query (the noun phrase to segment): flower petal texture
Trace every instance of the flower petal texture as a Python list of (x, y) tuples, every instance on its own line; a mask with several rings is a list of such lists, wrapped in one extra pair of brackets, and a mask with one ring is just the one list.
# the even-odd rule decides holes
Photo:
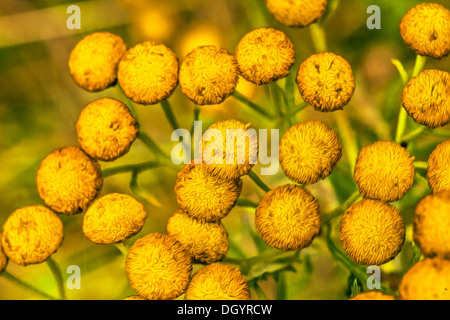
[(266, 5), (270, 13), (282, 24), (292, 27), (306, 27), (320, 18), (327, 11), (327, 0), (266, 0)]
[(0, 232), (0, 274), (6, 267), (8, 262), (8, 258), (3, 249), (3, 247), (1, 243), (2, 235)]
[(449, 173), (450, 169), (450, 140), (446, 140), (441, 143), (436, 146), (436, 147), (430, 155), (428, 160), (427, 177), (430, 188), (435, 193), (445, 190), (450, 190), (450, 177)]
[(379, 291), (369, 291), (367, 292), (363, 292), (356, 295), (352, 298), (348, 300), (396, 300), (394, 296), (387, 294), (385, 294)]

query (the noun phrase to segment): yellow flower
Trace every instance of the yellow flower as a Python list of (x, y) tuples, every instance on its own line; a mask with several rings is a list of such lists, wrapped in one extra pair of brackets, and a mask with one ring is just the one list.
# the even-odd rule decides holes
[(142, 204), (129, 195), (116, 193), (110, 193), (94, 201), (89, 207), (84, 215), (82, 227), (84, 233), (87, 238), (96, 243), (109, 244), (120, 242), (134, 235), (140, 231), (147, 217), (147, 212)]
[(126, 49), (126, 44), (120, 36), (107, 32), (95, 32), (85, 37), (80, 41), (76, 45), (70, 53), (68, 65), (72, 76), (75, 82), (82, 88), (88, 91), (101, 91), (114, 84), (117, 78), (117, 68), (120, 60)]
[(63, 239), (63, 224), (59, 217), (51, 210), (43, 206), (35, 205), (20, 208), (14, 211), (7, 219), (3, 226), (3, 234), (1, 240), (3, 249), (10, 260), (19, 265), (26, 266), (24, 265), (35, 264), (43, 262), (59, 248)]
[(78, 141), (82, 149), (92, 158), (105, 161), (109, 161), (114, 160), (128, 152), (131, 145), (136, 138), (138, 131), (138, 126), (137, 122), (126, 105), (119, 101), (109, 98), (100, 98), (86, 105), (81, 112), (76, 123)]
[(386, 294), (381, 293), (383, 292), (377, 291), (370, 291), (366, 292), (360, 293), (348, 300), (396, 300), (396, 298), (394, 296)]
[(235, 50), (235, 56), (237, 60), (239, 72), (245, 79), (259, 85), (268, 83), (285, 77), (289, 74), (289, 70), (295, 61), (295, 53), (293, 44), (284, 32), (270, 28), (258, 28), (246, 34), (240, 41)]
[(445, 259), (435, 258), (432, 259), (428, 258), (418, 262), (408, 270), (402, 279), (399, 288), (401, 299), (406, 300), (450, 300), (450, 261)]
[(287, 176), (292, 180), (301, 184), (312, 184), (328, 176), (332, 171), (342, 156), (342, 147), (336, 132), (320, 121), (305, 121), (294, 125), (285, 132), (281, 140), (279, 148), (279, 159), (281, 167)]
[(125, 95), (133, 101), (137, 103), (146, 105), (159, 103), (161, 101), (168, 98), (174, 91), (178, 83), (178, 60), (174, 52), (164, 45), (153, 41), (147, 41), (138, 44), (126, 52), (119, 63), (118, 72), (118, 81)]
[(182, 93), (186, 95), (190, 100), (199, 105), (209, 105), (218, 104), (222, 102), (234, 92), (238, 79), (238, 72), (236, 59), (225, 49), (215, 46), (209, 45), (207, 46), (201, 46), (194, 49), (186, 55), (180, 67), (179, 78)]
[(255, 224), (257, 232), (267, 245), (285, 251), (302, 249), (310, 245), (319, 232), (321, 225), (321, 220), (318, 201), (314, 198), (308, 190), (298, 185), (292, 184), (287, 184), (276, 188), (266, 193), (258, 205), (255, 216)]
[(296, 1), (288, 0), (266, 0), (266, 5), (269, 11), (280, 23), (292, 27), (304, 27), (309, 25), (319, 19), (327, 11), (327, 0), (294, 0)]
[(185, 299), (188, 300), (250, 300), (250, 292), (246, 280), (239, 270), (236, 267), (219, 263), (213, 263), (202, 268), (193, 275), (186, 292)]
[(442, 126), (450, 122), (450, 74), (446, 71), (434, 70), (426, 70), (422, 72), (416, 77), (412, 78), (406, 85), (403, 90), (402, 101), (402, 105), (410, 116), (418, 123), (426, 126), (430, 128), (434, 128)]
[(121, 300), (148, 300), (141, 297), (138, 295), (131, 295), (133, 296), (128, 296)]
[(450, 168), (450, 140), (445, 140), (437, 146), (430, 155), (428, 160), (427, 177), (429, 185), (433, 192), (436, 193), (445, 190), (450, 190), (450, 177), (448, 173)]
[(322, 52), (317, 54), (312, 55), (302, 62), (299, 68), (296, 80), (299, 91), (305, 101), (319, 111), (326, 112), (342, 109), (350, 101), (355, 89), (355, 82), (351, 66), (345, 59), (340, 56), (330, 52)]
[(220, 221), (212, 222), (208, 222), (191, 218), (181, 210), (177, 210), (169, 219), (167, 225), (167, 233), (174, 238), (186, 248), (196, 262), (208, 264), (222, 260), (227, 254), (229, 246), (228, 235), (224, 226)]
[(229, 214), (241, 192), (242, 188), (242, 183), (241, 179), (227, 180), (220, 178), (207, 172), (206, 168), (207, 164), (186, 164), (178, 173), (174, 188), (177, 201), (179, 205), (191, 218), (198, 219), (210, 222), (220, 220)]
[(52, 151), (41, 163), (37, 172), (37, 186), (39, 194), (44, 203), (52, 209), (57, 212), (69, 215), (75, 214), (83, 211), (88, 205), (98, 194), (102, 186), (103, 182), (100, 165), (94, 160), (88, 157), (79, 147), (73, 146), (70, 146)]
[(387, 203), (377, 200), (364, 199), (349, 207), (345, 212), (341, 220), (339, 230), (339, 237), (344, 250), (349, 257), (356, 263), (364, 265), (382, 265), (392, 260), (400, 251), (403, 245), (405, 238), (405, 225), (403, 219), (398, 210), (393, 206)]
[(354, 179), (363, 198), (377, 199), (388, 202), (399, 200), (412, 187), (414, 180), (414, 158), (407, 150), (396, 143), (388, 141), (378, 141), (362, 148), (359, 153), (356, 160), (354, 175)]
[(423, 56), (428, 56), (439, 59), (449, 54), (450, 50), (450, 11), (441, 5), (434, 3), (421, 3), (409, 9), (402, 19), (400, 25), (400, 32), (401, 36), (410, 49)]
[(423, 255), (427, 257), (433, 257), (437, 256), (443, 258), (450, 259), (450, 214), (450, 190), (446, 190), (438, 193), (427, 196), (420, 201), (415, 209), (413, 229), (413, 237), (414, 241), (419, 247)]
[(143, 298), (151, 300), (168, 300), (177, 298), (186, 291), (192, 271), (192, 262), (191, 257), (184, 247), (173, 238), (159, 233), (150, 233), (136, 241), (131, 247), (127, 255), (125, 268), (128, 280), (131, 287), (137, 294)]
[(3, 249), (3, 247), (1, 243), (2, 235), (0, 232), (0, 275), (2, 272), (6, 267), (8, 262), (8, 258)]
[[(258, 147), (258, 139), (255, 130), (250, 128), (251, 123), (245, 124), (234, 119), (219, 121), (211, 125), (205, 132), (202, 137), (202, 151), (203, 161), (208, 164), (206, 168), (211, 174), (223, 179), (235, 179), (248, 174), (257, 161)], [(220, 140), (219, 131), (223, 140), (215, 142), (216, 136)]]

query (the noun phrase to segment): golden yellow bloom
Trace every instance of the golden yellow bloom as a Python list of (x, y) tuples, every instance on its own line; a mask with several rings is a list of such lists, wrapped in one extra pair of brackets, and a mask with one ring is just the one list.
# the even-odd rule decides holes
[(229, 247), (228, 235), (224, 226), (221, 221), (211, 222), (206, 222), (201, 220), (190, 218), (186, 213), (181, 210), (177, 210), (169, 219), (167, 225), (167, 231), (168, 235), (174, 238), (186, 248), (196, 262), (208, 264), (222, 260), (227, 254)]
[(450, 73), (444, 71), (434, 70), (426, 70), (422, 72), (416, 77), (412, 78), (406, 85), (403, 90), (402, 101), (402, 105), (410, 116), (418, 123), (426, 126), (430, 128), (434, 128), (442, 126), (450, 122)]
[(420, 261), (410, 268), (402, 279), (399, 288), (401, 299), (408, 300), (450, 300), (450, 261), (445, 259), (435, 258), (431, 259), (429, 258)]
[(245, 124), (234, 119), (219, 121), (211, 125), (205, 132), (202, 137), (202, 149), (203, 161), (207, 164), (206, 168), (211, 174), (224, 179), (235, 179), (248, 174), (257, 161), (258, 149), (258, 138), (255, 130), (250, 127), (251, 123)]
[(434, 3), (421, 3), (409, 9), (402, 19), (400, 25), (400, 32), (401, 36), (410, 49), (423, 56), (428, 56), (439, 59), (449, 54), (450, 50), (450, 11), (441, 5)]
[(289, 74), (289, 70), (295, 61), (295, 53), (293, 44), (284, 32), (270, 28), (258, 28), (248, 33), (241, 39), (236, 48), (235, 55), (237, 61), (240, 74), (247, 80), (259, 85), (268, 83), (285, 77)]
[(185, 57), (180, 67), (179, 78), (182, 93), (186, 95), (190, 100), (199, 105), (207, 105), (218, 104), (222, 102), (234, 92), (238, 79), (238, 72), (236, 59), (233, 55), (229, 54), (227, 50), (216, 46), (209, 45), (207, 46), (201, 46), (194, 49)]
[(327, 11), (327, 0), (266, 0), (266, 5), (269, 11), (280, 23), (292, 27), (304, 27), (309, 25), (319, 19)]
[(206, 169), (206, 164), (193, 164), (186, 164), (178, 173), (174, 188), (177, 201), (181, 209), (185, 211), (189, 217), (210, 222), (220, 220), (229, 214), (241, 192), (242, 188), (242, 183), (241, 179), (228, 180), (222, 179), (209, 173)]
[(0, 274), (6, 267), (8, 262), (8, 258), (3, 249), (3, 247), (1, 243), (2, 235), (0, 232)]
[(345, 59), (340, 56), (330, 52), (323, 52), (312, 55), (302, 62), (299, 68), (296, 80), (299, 91), (305, 101), (319, 111), (325, 112), (339, 110), (349, 103), (354, 92), (355, 88), (355, 82), (351, 66)]
[(125, 95), (137, 103), (146, 105), (159, 103), (161, 101), (168, 98), (174, 91), (178, 83), (178, 60), (174, 52), (164, 45), (153, 41), (147, 41), (138, 44), (126, 52), (119, 63), (118, 72), (118, 81)]
[(131, 247), (127, 255), (125, 268), (128, 280), (131, 287), (137, 294), (143, 298), (151, 300), (169, 300), (177, 298), (186, 291), (192, 271), (192, 262), (191, 257), (184, 247), (172, 237), (158, 233), (150, 233), (136, 241)]
[(435, 194), (429, 195), (422, 199), (418, 204), (415, 211), (413, 229), (413, 237), (414, 241), (419, 247), (423, 255), (427, 257), (438, 257), (450, 259), (450, 214), (450, 190), (446, 190)]
[(131, 295), (133, 296), (124, 297), (126, 298), (122, 299), (123, 300), (148, 300), (141, 297), (138, 295)]
[(96, 243), (109, 244), (120, 242), (134, 235), (140, 231), (147, 217), (147, 212), (142, 204), (129, 195), (116, 193), (110, 193), (94, 201), (89, 207), (84, 215), (82, 228), (84, 233), (87, 238)]
[(428, 160), (427, 177), (430, 188), (435, 193), (445, 190), (450, 190), (450, 177), (448, 173), (450, 169), (450, 140), (445, 140), (437, 146), (430, 155)]
[(120, 36), (107, 32), (95, 32), (85, 37), (80, 41), (76, 45), (70, 53), (68, 65), (72, 76), (75, 82), (82, 88), (88, 91), (101, 91), (114, 84), (117, 78), (117, 70), (119, 62), (126, 50), (126, 45), (124, 41)]
[(255, 224), (257, 232), (267, 245), (285, 251), (302, 249), (310, 245), (319, 232), (321, 225), (321, 220), (318, 201), (314, 198), (308, 190), (298, 185), (292, 184), (287, 184), (276, 188), (266, 193), (258, 205), (255, 216)]
[(1, 240), (3, 249), (9, 259), (18, 264), (23, 266), (31, 264), (35, 264), (43, 262), (59, 248), (63, 239), (63, 224), (59, 217), (51, 210), (43, 206), (36, 205), (32, 206), (23, 207), (14, 211), (7, 219), (3, 226), (3, 234)]
[(109, 161), (114, 160), (128, 152), (131, 145), (136, 138), (139, 129), (137, 122), (126, 105), (119, 101), (109, 98), (100, 98), (90, 103), (84, 107), (79, 116), (76, 125), (78, 141), (82, 149), (92, 158), (105, 161)]
[(339, 230), (339, 237), (344, 250), (349, 257), (356, 263), (364, 265), (381, 265), (386, 263), (393, 259), (400, 251), (403, 245), (405, 238), (405, 225), (403, 219), (398, 210), (393, 206), (387, 203), (377, 200), (364, 199), (349, 207), (345, 212), (341, 220)]
[(186, 292), (185, 299), (188, 300), (250, 300), (250, 292), (245, 278), (236, 267), (219, 263), (213, 263), (202, 268), (193, 275)]
[(377, 291), (370, 291), (366, 292), (360, 293), (348, 300), (396, 300), (396, 298), (394, 296), (386, 294), (381, 293), (383, 292)]
[(378, 141), (362, 148), (359, 153), (356, 160), (354, 175), (354, 179), (363, 198), (377, 199), (388, 202), (399, 200), (413, 186), (415, 170), (413, 162), (414, 158), (407, 150), (396, 143), (388, 141)]
[(342, 147), (337, 134), (323, 122), (310, 120), (296, 124), (289, 128), (284, 134), (281, 140), (279, 148), (279, 159), (282, 169), (289, 178), (294, 181), (303, 184), (312, 184), (328, 176), (332, 171), (342, 156)]
[(54, 151), (47, 156), (41, 163), (37, 173), (37, 186), (39, 194), (44, 203), (52, 209), (57, 212), (70, 215), (82, 212), (97, 195), (102, 187), (103, 181), (101, 174), (101, 169), (98, 162), (88, 157), (79, 147), (73, 146), (68, 146)]

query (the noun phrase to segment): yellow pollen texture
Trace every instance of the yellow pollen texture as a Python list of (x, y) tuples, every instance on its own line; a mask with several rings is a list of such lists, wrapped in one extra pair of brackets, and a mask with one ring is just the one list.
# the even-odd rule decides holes
[(327, 0), (266, 0), (266, 6), (270, 13), (282, 24), (292, 27), (306, 27), (320, 18), (327, 11)]
[(394, 296), (386, 294), (381, 293), (383, 292), (377, 291), (369, 291), (367, 292), (360, 293), (348, 300), (396, 300)]
[(436, 193), (445, 190), (450, 190), (450, 140), (445, 140), (437, 146), (430, 155), (428, 160), (427, 177), (429, 185), (433, 192)]

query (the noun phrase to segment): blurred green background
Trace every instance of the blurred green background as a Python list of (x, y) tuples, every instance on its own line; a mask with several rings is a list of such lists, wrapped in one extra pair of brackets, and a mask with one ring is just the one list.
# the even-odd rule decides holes
[[(296, 61), (289, 77), (279, 81), (280, 87), (288, 87), (294, 81), (299, 63), (315, 52), (308, 28), (299, 29), (283, 26), (268, 13), (263, 0), (106, 0), (84, 1), (28, 0), (1, 0), (0, 5), (0, 189), (0, 225), (16, 208), (42, 203), (36, 188), (35, 177), (37, 168), (44, 157), (56, 148), (77, 144), (75, 125), (79, 113), (86, 104), (100, 97), (122, 98), (116, 86), (99, 93), (89, 93), (79, 88), (71, 78), (67, 64), (70, 51), (83, 36), (95, 31), (106, 30), (122, 36), (129, 48), (142, 41), (153, 40), (162, 42), (174, 51), (181, 62), (186, 54), (198, 45), (215, 44), (233, 52), (241, 37), (254, 28), (268, 26), (284, 31), (295, 45)], [(356, 91), (349, 105), (344, 108), (344, 114), (353, 132), (352, 137), (360, 147), (375, 141), (394, 139), (402, 87), (401, 80), (390, 59), (399, 59), (410, 72), (415, 60), (415, 54), (405, 46), (399, 34), (398, 25), (408, 8), (423, 1), (361, 0), (341, 0), (336, 10), (324, 24), (329, 50), (343, 56), (352, 66), (356, 81)], [(53, 256), (62, 269), (64, 281), (69, 275), (65, 271), (70, 264), (81, 267), (81, 289), (66, 290), (68, 299), (121, 299), (134, 293), (129, 286), (124, 271), (124, 258), (115, 246), (95, 245), (84, 236), (81, 229), (83, 214), (73, 216), (60, 216), (64, 224), (65, 234), (63, 245)], [(259, 282), (269, 299), (347, 299), (349, 289), (349, 272), (331, 257), (323, 237), (319, 236), (310, 247), (301, 252), (301, 263), (294, 263), (295, 271), (285, 271), (276, 282), (272, 276)], [(165, 232), (166, 220), (178, 208), (173, 190), (177, 171), (169, 168), (158, 168), (139, 174), (139, 184), (145, 192), (135, 196), (144, 203), (149, 213), (145, 226), (130, 242), (150, 232)], [(322, 213), (329, 212), (356, 190), (345, 153), (333, 173), (326, 179), (308, 187), (320, 202)], [(203, 121), (203, 129), (215, 121), (230, 118), (252, 123), (254, 129), (280, 128), (280, 139), (288, 124), (262, 118), (249, 107), (231, 97), (218, 106), (201, 106), (199, 119)], [(251, 257), (257, 254), (257, 246), (252, 238), (254, 209), (237, 207), (223, 221), (230, 235), (230, 258)], [(168, 153), (176, 143), (170, 141), (171, 129), (160, 105), (143, 106), (136, 107), (144, 130)], [(8, 272), (54, 296), (58, 294), (55, 281), (46, 263), (22, 267), (10, 262), (7, 268)], [(398, 257), (383, 267), (383, 280), (390, 280), (393, 290), (411, 262), (411, 229), (408, 228), (407, 241)], [(179, 86), (169, 99), (181, 127), (190, 129), (193, 123), (194, 104), (182, 95)], [(240, 79), (237, 90), (269, 111), (275, 110), (268, 86), (257, 86)], [(404, 198), (395, 203), (409, 225), (416, 203), (430, 190), (422, 181), (417, 181)], [(101, 162), (102, 168), (151, 160), (153, 156), (138, 139), (127, 154), (112, 163)], [(407, 147), (419, 161), (426, 161), (430, 153), (444, 138), (425, 135)], [(0, 276), (0, 299), (37, 299), (42, 298)], [(105, 178), (102, 194), (113, 192), (132, 193), (129, 187), (130, 173), (125, 173)], [(294, 122), (318, 118), (337, 130), (334, 113), (318, 113), (310, 107), (295, 115)], [(381, 9), (381, 30), (370, 30), (366, 27), (367, 7), (376, 3)], [(81, 8), (81, 30), (70, 30), (66, 28), (67, 8), (72, 3)], [(263, 194), (248, 177), (244, 177), (243, 197), (257, 202)], [(289, 182), (280, 169), (277, 175), (261, 177), (271, 188)], [(428, 59), (426, 67), (450, 71), (449, 59), (445, 58), (439, 61)], [(296, 89), (287, 93), (293, 101), (300, 102), (301, 98)], [(333, 238), (336, 239), (339, 218), (333, 221)], [(409, 119), (408, 132), (418, 127)], [(434, 1), (445, 5), (448, 1)]]

